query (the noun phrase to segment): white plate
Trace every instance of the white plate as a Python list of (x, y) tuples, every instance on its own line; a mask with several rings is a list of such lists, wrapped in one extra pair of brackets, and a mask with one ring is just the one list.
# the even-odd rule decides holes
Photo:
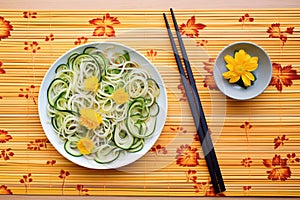
[[(46, 135), (51, 143), (59, 153), (69, 160), (81, 166), (93, 169), (113, 169), (121, 167), (129, 164), (137, 160), (147, 153), (150, 149), (155, 143), (159, 137), (166, 121), (168, 105), (166, 89), (162, 78), (158, 71), (148, 59), (144, 56), (135, 50), (119, 43), (111, 42), (95, 42), (82, 45), (74, 48), (62, 55), (59, 59), (55, 61), (46, 74), (42, 82), (40, 89), (38, 101), (38, 107), (39, 115), (41, 123)], [(131, 60), (135, 61), (148, 71), (153, 79), (157, 82), (160, 88), (160, 94), (157, 100), (160, 109), (154, 134), (150, 138), (146, 139), (145, 144), (142, 150), (138, 152), (134, 153), (129, 153), (124, 157), (120, 157), (114, 161), (110, 163), (106, 164), (99, 164), (93, 160), (89, 160), (84, 157), (74, 157), (67, 153), (64, 148), (64, 142), (59, 139), (57, 135), (54, 131), (52, 126), (50, 122), (50, 118), (47, 114), (47, 90), (54, 77), (56, 67), (62, 63), (66, 63), (69, 56), (75, 52), (81, 53), (88, 46), (96, 47), (99, 49), (105, 49), (114, 45), (116, 52), (121, 52), (125, 50), (129, 52)]]
[[(236, 42), (229, 45), (222, 50), (218, 55), (215, 62), (213, 74), (214, 74), (214, 79), (218, 88), (219, 88), (222, 93), (231, 98), (239, 100), (245, 100), (253, 98), (261, 94), (268, 86), (271, 80), (272, 76), (272, 64), (270, 59), (268, 55), (264, 49), (256, 44), (251, 42)], [(236, 50), (241, 50), (239, 49), (243, 49), (251, 56), (258, 56), (258, 68), (253, 72), (257, 79), (253, 84), (246, 89), (236, 84), (229, 83), (229, 81), (224, 78), (222, 74), (227, 71), (226, 64), (223, 58), (228, 54), (232, 56)]]

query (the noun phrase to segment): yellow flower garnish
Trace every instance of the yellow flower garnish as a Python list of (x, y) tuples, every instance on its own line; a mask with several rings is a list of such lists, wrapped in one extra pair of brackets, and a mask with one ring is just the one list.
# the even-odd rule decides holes
[(88, 78), (87, 78), (84, 83), (84, 87), (86, 91), (91, 91), (96, 92), (98, 90), (100, 83), (99, 85), (99, 81), (97, 77), (96, 76), (92, 76)]
[(112, 97), (113, 100), (118, 104), (123, 104), (127, 102), (129, 97), (129, 96), (123, 88), (121, 88), (117, 89), (117, 90), (113, 92)]
[(95, 110), (88, 108), (84, 108), (80, 110), (80, 124), (84, 126), (90, 130), (93, 129), (97, 128), (102, 122), (102, 118)]
[(84, 137), (82, 138), (78, 141), (77, 146), (78, 149), (81, 153), (87, 155), (85, 154), (90, 154), (92, 151), (94, 147), (94, 145), (93, 141), (92, 141), (88, 138)]
[(257, 69), (258, 65), (258, 57), (252, 57), (248, 54), (242, 49), (235, 53), (234, 57), (227, 55), (224, 58), (225, 62), (227, 63), (226, 66), (229, 71), (223, 73), (222, 75), (225, 79), (229, 79), (229, 83), (234, 83), (238, 82), (241, 77), (245, 86), (247, 87), (251, 85), (251, 81), (254, 81), (255, 79), (254, 75), (251, 72)]

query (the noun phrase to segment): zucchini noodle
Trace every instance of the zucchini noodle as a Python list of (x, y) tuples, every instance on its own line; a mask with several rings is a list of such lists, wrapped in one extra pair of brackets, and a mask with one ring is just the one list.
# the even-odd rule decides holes
[(151, 136), (155, 129), (159, 106), (156, 101), (160, 93), (159, 85), (156, 82), (144, 68), (137, 63), (131, 60), (128, 52), (124, 50), (123, 52), (115, 52), (113, 47), (101, 50), (91, 46), (84, 49), (84, 51), (79, 53), (73, 53), (68, 59), (66, 63), (61, 64), (56, 68), (54, 77), (48, 88), (47, 94), (48, 104), (47, 111), (51, 119), (51, 123), (55, 132), (60, 139), (64, 141), (64, 149), (70, 154), (77, 157), (82, 156), (102, 164), (111, 162), (115, 160), (121, 155), (140, 151), (144, 146), (145, 140)]

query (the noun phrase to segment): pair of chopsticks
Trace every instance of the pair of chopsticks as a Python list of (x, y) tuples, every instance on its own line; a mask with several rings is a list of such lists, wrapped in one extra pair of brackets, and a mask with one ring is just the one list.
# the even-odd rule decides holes
[(193, 117), (201, 143), (203, 151), (207, 165), (210, 175), (212, 184), (216, 194), (226, 191), (222, 176), (214, 149), (205, 117), (196, 85), (185, 48), (177, 23), (172, 7), (170, 10), (171, 12), (173, 22), (183, 59), (186, 70), (186, 74), (182, 65), (180, 57), (169, 25), (168, 20), (165, 13), (163, 13), (164, 18), (169, 37), (175, 58), (181, 78), (186, 94)]

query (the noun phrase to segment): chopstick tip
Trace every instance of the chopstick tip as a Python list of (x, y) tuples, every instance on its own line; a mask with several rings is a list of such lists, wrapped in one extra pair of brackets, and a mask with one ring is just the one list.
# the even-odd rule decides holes
[(163, 13), (164, 20), (166, 21), (167, 19), (167, 17), (165, 13)]

